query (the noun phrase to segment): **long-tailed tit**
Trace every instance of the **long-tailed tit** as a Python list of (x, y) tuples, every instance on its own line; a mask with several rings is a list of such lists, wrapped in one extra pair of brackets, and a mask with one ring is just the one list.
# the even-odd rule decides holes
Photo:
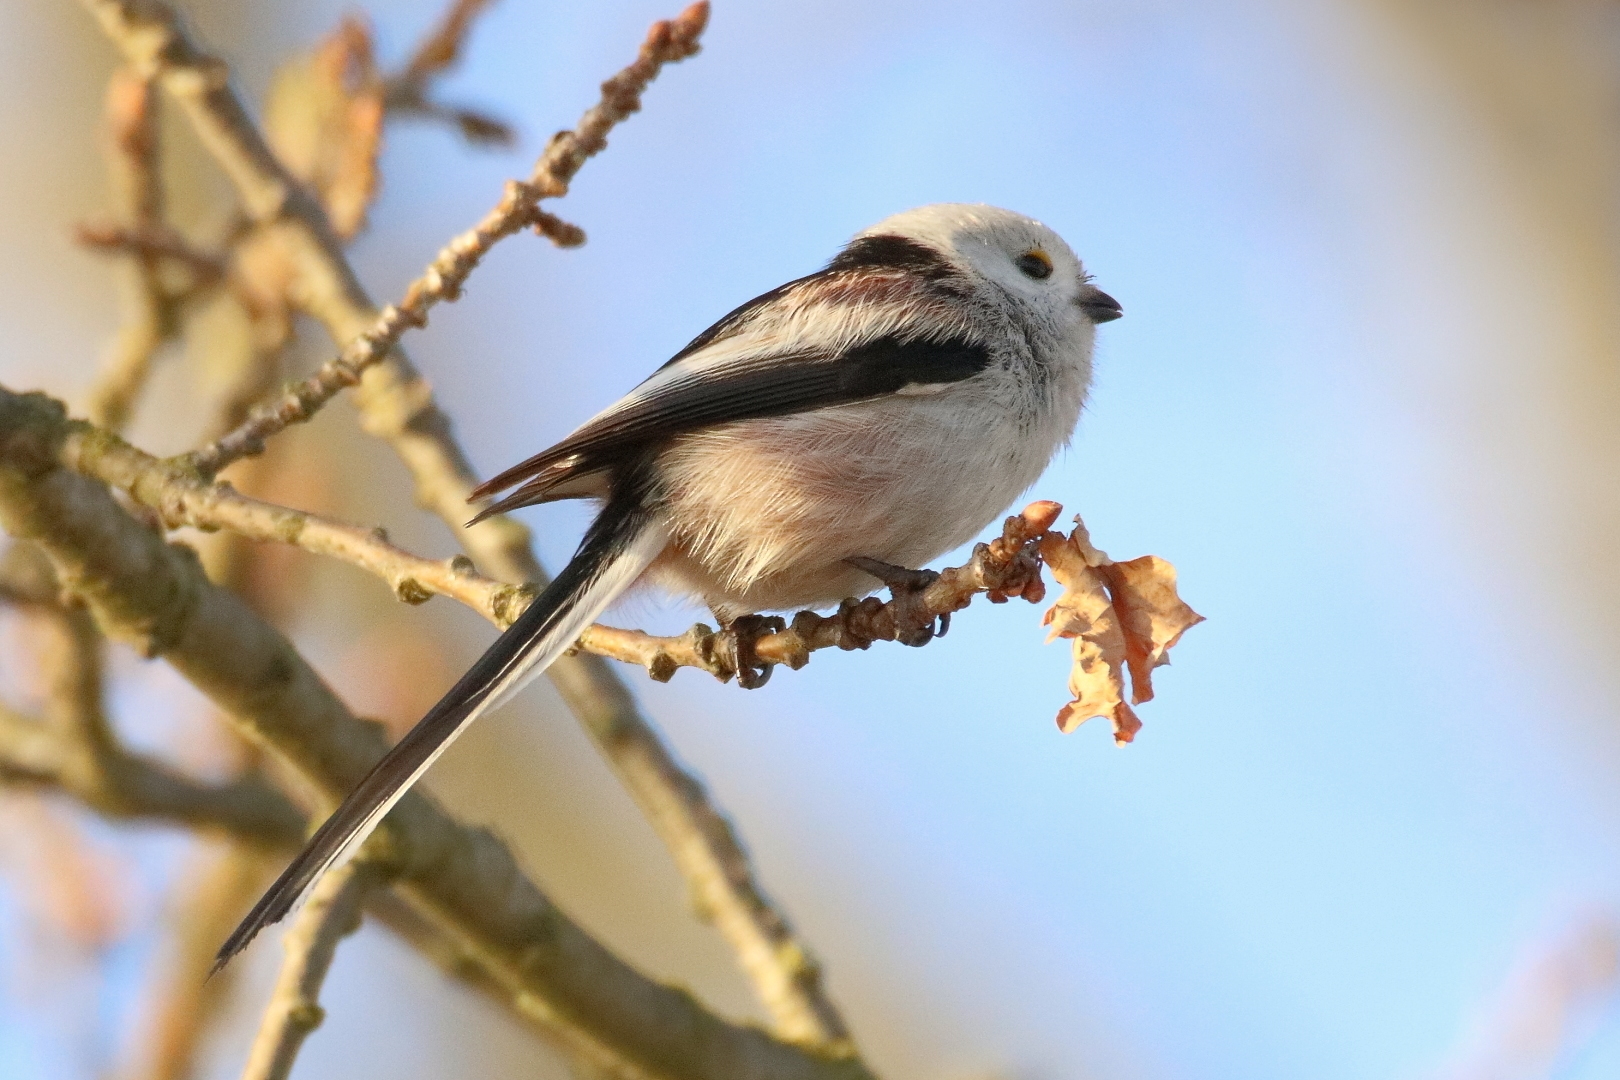
[(474, 518), (559, 499), (594, 498), (603, 505), (569, 564), (423, 719), (385, 756), (320, 829), (222, 947), (219, 964), (242, 949), (260, 928), (280, 919), (318, 877), (352, 851), (463, 729), (546, 669), (622, 592), (643, 581), (703, 600), (723, 623), (754, 612), (823, 605), (872, 591), (877, 579), (854, 563), (917, 567), (970, 540), (1034, 483), (1075, 427), (1090, 380), (1095, 324), (1120, 317), (1120, 304), (1093, 286), (1065, 241), (1030, 218), (986, 205), (942, 204), (900, 213), (858, 234), (824, 269), (770, 291), (724, 316), (634, 390), (557, 444), (488, 481), (473, 498), (508, 492)]

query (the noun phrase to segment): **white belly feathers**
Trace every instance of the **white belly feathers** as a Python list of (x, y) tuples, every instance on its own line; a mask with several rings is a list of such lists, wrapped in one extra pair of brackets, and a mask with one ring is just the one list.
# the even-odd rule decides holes
[(1036, 480), (1073, 426), (1074, 417), (1052, 416), (1021, 438), (1001, 407), (974, 388), (959, 386), (928, 398), (910, 397), (904, 404), (882, 399), (777, 418), (744, 421), (680, 437), (663, 459), (670, 550), (648, 572), (647, 579), (677, 591), (700, 594), (720, 617), (827, 604), (874, 590), (876, 580), (842, 562), (858, 555), (916, 569), (976, 536)]

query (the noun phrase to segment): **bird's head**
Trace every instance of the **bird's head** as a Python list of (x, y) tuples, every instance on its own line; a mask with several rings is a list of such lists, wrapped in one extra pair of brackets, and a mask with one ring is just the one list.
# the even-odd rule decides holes
[(921, 270), (926, 259), (923, 249), (937, 257), (942, 266), (991, 285), (1042, 322), (1062, 324), (1073, 320), (1077, 313), (1092, 325), (1121, 317), (1120, 303), (1091, 283), (1081, 262), (1064, 240), (1048, 227), (1026, 216), (988, 205), (947, 203), (924, 206), (894, 215), (861, 232), (850, 247), (877, 245), (888, 239), (897, 259), (911, 258)]

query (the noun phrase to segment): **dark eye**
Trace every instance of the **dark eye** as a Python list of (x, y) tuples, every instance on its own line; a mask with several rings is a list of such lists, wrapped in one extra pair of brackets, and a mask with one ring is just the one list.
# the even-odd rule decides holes
[(1020, 271), (1028, 277), (1039, 280), (1049, 277), (1053, 271), (1053, 266), (1051, 260), (1044, 252), (1037, 249), (1021, 255), (1014, 260)]

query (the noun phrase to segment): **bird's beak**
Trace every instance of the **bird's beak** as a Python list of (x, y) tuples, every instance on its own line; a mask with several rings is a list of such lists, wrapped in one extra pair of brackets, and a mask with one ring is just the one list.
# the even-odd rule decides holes
[(1087, 285), (1082, 288), (1076, 301), (1093, 323), (1102, 323), (1120, 318), (1123, 313), (1121, 305), (1112, 297), (1093, 286)]

